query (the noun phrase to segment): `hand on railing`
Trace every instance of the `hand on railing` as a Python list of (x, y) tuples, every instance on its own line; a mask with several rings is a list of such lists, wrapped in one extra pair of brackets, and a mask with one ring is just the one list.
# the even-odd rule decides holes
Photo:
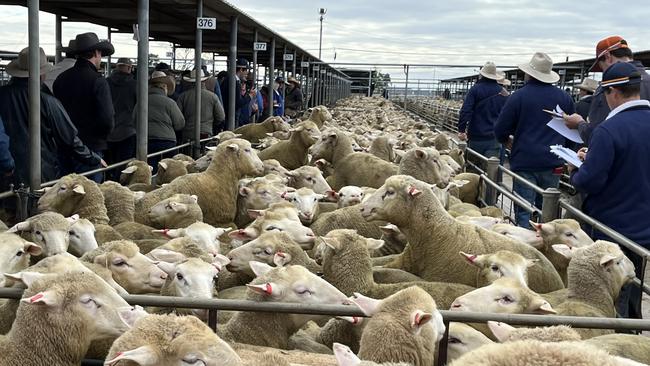
[(101, 158), (100, 163), (101, 167), (105, 168), (109, 166), (108, 165), (103, 158), (102, 160)]
[(467, 141), (467, 135), (468, 134), (460, 132), (462, 133), (458, 133), (458, 137), (460, 141)]

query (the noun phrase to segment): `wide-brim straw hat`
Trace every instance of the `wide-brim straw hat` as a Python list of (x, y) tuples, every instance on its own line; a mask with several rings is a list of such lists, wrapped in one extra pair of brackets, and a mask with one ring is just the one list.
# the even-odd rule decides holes
[(561, 76), (552, 70), (553, 62), (551, 58), (545, 53), (538, 52), (534, 54), (529, 63), (518, 65), (518, 68), (532, 77), (542, 82), (551, 84), (559, 81)]
[(503, 86), (511, 86), (512, 84), (512, 83), (509, 79), (505, 78), (497, 80), (497, 83)]
[(505, 75), (503, 72), (497, 70), (496, 65), (492, 62), (486, 62), (484, 66), (480, 69), (479, 74), (486, 78), (494, 80), (504, 79)]
[[(16, 77), (22, 77), (24, 78), (29, 77), (29, 47), (22, 49), (18, 55), (18, 58), (10, 62), (6, 67), (6, 72), (10, 75)], [(40, 61), (39, 74), (41, 75), (46, 74), (54, 69), (54, 66), (47, 62), (47, 58), (45, 54), (43, 49), (39, 47), (40, 53)]]
[(288, 79), (288, 83), (293, 83), (297, 85), (300, 85), (300, 82), (296, 79), (293, 77), (289, 77)]
[(589, 92), (594, 93), (598, 87), (598, 81), (595, 80), (590, 78), (585, 78), (582, 82), (582, 83), (576, 86), (576, 88), (587, 91)]
[(160, 83), (164, 83), (167, 87), (167, 94), (170, 95), (174, 93), (175, 89), (175, 83), (173, 79), (165, 74), (164, 72), (160, 71), (154, 71), (151, 76), (149, 80), (149, 84)]
[[(183, 78), (184, 81), (191, 82), (196, 82), (197, 69), (193, 70), (192, 70), (189, 77), (185, 76)], [(204, 81), (208, 79), (210, 77), (208, 76), (203, 76), (199, 79), (202, 81)], [(201, 72), (202, 72), (202, 70), (198, 70)]]

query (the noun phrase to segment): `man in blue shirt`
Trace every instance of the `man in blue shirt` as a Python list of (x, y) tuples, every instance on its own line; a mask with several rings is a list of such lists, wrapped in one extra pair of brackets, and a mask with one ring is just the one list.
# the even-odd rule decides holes
[[(650, 226), (648, 220), (650, 213), (650, 147), (650, 102), (640, 98), (642, 75), (632, 63), (620, 62), (611, 66), (605, 71), (601, 85), (608, 105), (611, 111), (603, 122), (594, 129), (588, 151), (582, 166), (571, 173), (571, 182), (576, 189), (587, 194), (582, 208), (585, 213), (642, 246), (650, 249)], [(638, 307), (641, 294), (637, 287), (624, 289), (619, 298), (623, 300), (624, 304), (619, 301), (618, 311), (621, 316), (640, 318), (642, 313)], [(635, 265), (637, 276), (641, 276), (641, 257), (622, 248)], [(592, 235), (594, 239), (612, 240), (606, 235), (595, 230)]]
[(507, 98), (507, 93), (502, 86), (496, 82), (505, 77), (503, 72), (497, 71), (496, 66), (493, 62), (487, 62), (479, 72), (481, 76), (478, 82), (470, 88), (466, 96), (459, 114), (458, 131), (460, 141), (469, 140), (468, 145), (471, 149), (487, 157), (499, 157), (501, 148), (499, 143), (494, 136), (494, 126), (504, 105)]
[[(552, 117), (542, 110), (553, 110), (559, 105), (562, 110), (569, 114), (574, 114), (574, 103), (570, 96), (560, 89), (552, 85), (559, 80), (559, 75), (552, 71), (553, 63), (549, 56), (543, 53), (536, 53), (529, 63), (518, 66), (525, 74), (526, 85), (510, 96), (502, 110), (494, 129), (495, 137), (499, 142), (512, 145), (510, 156), (510, 168), (516, 173), (542, 189), (558, 187), (560, 175), (558, 168), (563, 166), (563, 161), (550, 152), (550, 145), (564, 145), (566, 141), (564, 137), (546, 125)], [(513, 188), (516, 193), (538, 208), (542, 207), (542, 197), (525, 184), (515, 180)], [(515, 211), (517, 225), (523, 227), (529, 227), (530, 213), (516, 206)]]

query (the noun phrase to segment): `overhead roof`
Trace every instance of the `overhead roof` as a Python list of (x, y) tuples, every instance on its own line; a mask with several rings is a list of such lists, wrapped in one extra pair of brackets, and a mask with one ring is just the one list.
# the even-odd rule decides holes
[[(258, 30), (258, 41), (267, 43), (268, 51), (258, 51), (258, 63), (268, 66), (270, 59), (270, 41), (273, 36), (276, 40), (275, 61), (276, 68), (282, 68), (284, 46), (289, 53), (297, 52), (297, 69), (301, 60), (321, 61), (319, 59), (270, 29), (234, 6), (222, 0), (204, 0), (203, 16), (217, 18), (217, 30), (203, 30), (203, 52), (214, 52), (224, 55), (228, 55), (230, 35), (230, 16), (238, 16), (239, 29), (237, 43), (239, 57), (245, 57), (252, 62), (254, 31)], [(64, 16), (66, 21), (88, 22), (113, 28), (120, 32), (133, 33), (133, 24), (137, 23), (137, 0), (40, 0), (40, 10)], [(196, 12), (196, 0), (149, 0), (150, 16), (150, 36), (156, 41), (170, 42), (181, 48), (195, 48)], [(17, 5), (26, 6), (26, 0), (0, 0), (0, 5)], [(290, 69), (292, 64), (289, 60), (286, 67)]]

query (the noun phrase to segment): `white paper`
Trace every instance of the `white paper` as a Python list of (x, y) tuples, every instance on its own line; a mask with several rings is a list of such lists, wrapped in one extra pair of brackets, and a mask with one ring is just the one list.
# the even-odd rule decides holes
[[(577, 143), (582, 143), (584, 142), (580, 136), (578, 130), (570, 129), (567, 127), (565, 122), (563, 118), (554, 117), (546, 124), (551, 128), (566, 138)], [(555, 109), (558, 114), (563, 115), (564, 113), (558, 104)]]
[(554, 145), (550, 147), (550, 151), (557, 156), (575, 167), (579, 168), (583, 163), (579, 158), (576, 152), (570, 149), (560, 145)]

